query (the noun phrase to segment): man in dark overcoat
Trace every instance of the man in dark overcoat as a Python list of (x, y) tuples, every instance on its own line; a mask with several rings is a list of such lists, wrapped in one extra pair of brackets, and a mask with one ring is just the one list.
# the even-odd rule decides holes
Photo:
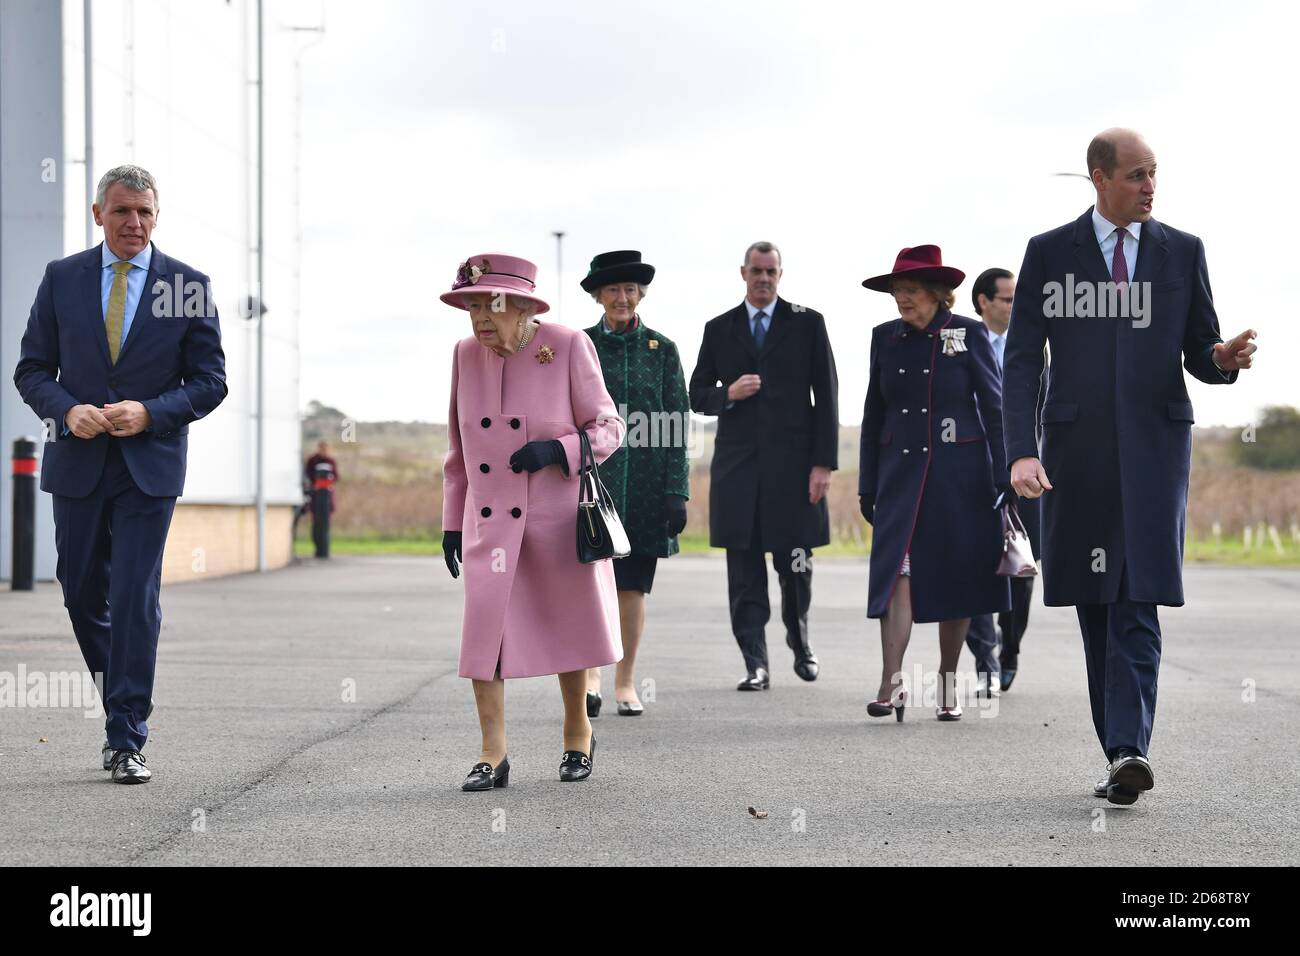
[[(1155, 783), (1148, 752), (1154, 716), (1161, 641), (1156, 605), (1180, 606), (1185, 602), (1181, 577), (1193, 416), (1182, 368), (1207, 384), (1231, 384), (1252, 361), (1254, 330), (1248, 330), (1226, 344), (1221, 340), (1201, 239), (1152, 219), (1157, 162), (1148, 144), (1133, 130), (1111, 129), (1093, 138), (1086, 161), (1096, 193), (1096, 204), (1075, 221), (1029, 240), (1016, 291), (1004, 365), (1004, 421), (1012, 486), (1022, 497), (1043, 497), (1042, 540), (1045, 603), (1050, 606), (1075, 605), (1083, 637), (1093, 723), (1110, 765), (1092, 792), (1119, 804), (1131, 804)], [(1041, 417), (1041, 458), (1034, 412), (1047, 341), (1052, 362)]]
[(770, 615), (764, 554), (770, 553), (780, 584), (782, 617), (797, 676), (808, 682), (817, 679), (820, 665), (809, 641), (807, 616), (811, 601), (812, 549), (830, 543), (826, 496), (838, 459), (838, 385), (835, 363), (823, 315), (777, 297), (782, 272), (781, 253), (772, 243), (758, 242), (748, 248), (740, 272), (746, 284), (746, 301), (708, 322), (688, 391), (693, 412), (718, 417), (710, 487), (710, 545), (726, 549), (731, 623), (748, 672), (737, 688), (748, 691), (768, 689), (770, 676), (764, 629)]

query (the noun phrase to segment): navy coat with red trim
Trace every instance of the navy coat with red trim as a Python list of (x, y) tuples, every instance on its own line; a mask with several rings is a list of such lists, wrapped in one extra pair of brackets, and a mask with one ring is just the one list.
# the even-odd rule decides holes
[[(912, 617), (917, 623), (953, 620), (1010, 609), (1009, 581), (995, 573), (1002, 549), (1001, 521), (993, 503), (1007, 483), (1002, 427), (1000, 374), (982, 323), (940, 309), (923, 331), (897, 319), (874, 328), (870, 348), (870, 373), (861, 432), (859, 494), (874, 502), (868, 617), (884, 617), (906, 554), (910, 554)], [(964, 350), (945, 355), (942, 332), (965, 329)]]

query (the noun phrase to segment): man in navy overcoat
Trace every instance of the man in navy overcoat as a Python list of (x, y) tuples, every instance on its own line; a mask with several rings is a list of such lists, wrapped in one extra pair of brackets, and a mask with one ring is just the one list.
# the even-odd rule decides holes
[[(1030, 239), (1017, 285), (1005, 356), (1003, 401), (1007, 454), (1013, 487), (1022, 497), (1044, 497), (1041, 540), (1046, 605), (1075, 605), (1084, 641), (1093, 722), (1110, 766), (1093, 793), (1127, 805), (1155, 784), (1147, 754), (1154, 716), (1161, 641), (1156, 605), (1181, 606), (1184, 602), (1181, 576), (1193, 414), (1180, 364), (1203, 383), (1227, 384), (1252, 363), (1254, 330), (1248, 330), (1225, 345), (1220, 337), (1201, 240), (1151, 218), (1157, 161), (1147, 144), (1133, 130), (1111, 129), (1095, 137), (1086, 155), (1097, 203), (1074, 222)], [(1041, 418), (1041, 459), (1034, 414), (1047, 341), (1051, 364)]]
[(161, 614), (159, 596), (163, 550), (176, 498), (184, 491), (188, 425), (212, 411), (227, 395), (218, 318), (206, 275), (162, 253), (149, 241), (158, 213), (157, 184), (148, 172), (133, 165), (111, 169), (100, 181), (92, 213), (104, 230), (104, 243), (46, 266), (22, 341), (14, 381), (24, 401), (47, 423), (40, 486), (52, 494), (58, 556), (57, 573), (75, 634), (89, 670), (101, 682), (108, 738), (102, 749), (103, 765), (118, 783), (144, 783), (152, 777), (141, 753), (147, 737)]

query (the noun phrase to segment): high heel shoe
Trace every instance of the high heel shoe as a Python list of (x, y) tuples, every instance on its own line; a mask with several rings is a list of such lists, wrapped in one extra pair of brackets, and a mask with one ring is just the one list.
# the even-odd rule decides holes
[(640, 716), (644, 710), (643, 706), (639, 702), (621, 701), (617, 701), (618, 713), (621, 716)]
[(874, 717), (885, 717), (894, 714), (898, 722), (902, 722), (904, 718), (904, 713), (907, 697), (907, 690), (898, 688), (893, 696), (897, 701), (887, 699), (869, 702), (867, 706), (868, 715)]
[(476, 763), (462, 785), (462, 791), (477, 791), (508, 787), (509, 774), (510, 768), (508, 757), (503, 757), (501, 761), (495, 768), (487, 762)]
[(562, 756), (562, 762), (559, 769), (559, 774), (561, 782), (573, 782), (585, 779), (591, 775), (593, 768), (594, 753), (597, 741), (592, 733), (589, 752), (585, 754), (580, 751), (565, 751)]
[[(953, 706), (943, 706), (942, 701), (947, 698), (946, 687), (940, 686), (940, 706), (936, 707), (936, 719), (940, 721), (947, 722), (959, 721), (962, 717), (962, 709), (959, 700), (954, 700)], [(954, 694), (957, 692), (954, 684)]]
[(588, 718), (597, 718), (600, 712), (602, 703), (602, 697), (600, 693), (589, 690), (586, 693), (586, 709)]

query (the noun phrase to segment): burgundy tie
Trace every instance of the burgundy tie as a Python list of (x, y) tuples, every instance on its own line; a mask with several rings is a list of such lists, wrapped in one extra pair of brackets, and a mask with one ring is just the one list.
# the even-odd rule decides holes
[(1118, 228), (1115, 231), (1116, 242), (1111, 269), (1112, 278), (1115, 283), (1127, 283), (1129, 279), (1127, 263), (1124, 253), (1124, 245), (1126, 230)]

